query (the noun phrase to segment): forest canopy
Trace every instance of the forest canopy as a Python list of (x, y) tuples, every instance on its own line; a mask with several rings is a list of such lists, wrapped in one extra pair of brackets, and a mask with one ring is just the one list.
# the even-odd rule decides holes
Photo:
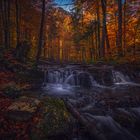
[(91, 63), (102, 60), (116, 60), (122, 58), (128, 61), (133, 60), (139, 60), (140, 48), (140, 0), (74, 0), (63, 5), (72, 5), (70, 9), (62, 8), (63, 2), (59, 6), (55, 1), (51, 0), (0, 0), (0, 32), (1, 36), (0, 41), (0, 47), (8, 49), (11, 48), (17, 48), (24, 42), (25, 46), (30, 47), (23, 52), (28, 52), (28, 56), (32, 59), (37, 61), (40, 59), (46, 59), (51, 61), (64, 62), (80, 62)]

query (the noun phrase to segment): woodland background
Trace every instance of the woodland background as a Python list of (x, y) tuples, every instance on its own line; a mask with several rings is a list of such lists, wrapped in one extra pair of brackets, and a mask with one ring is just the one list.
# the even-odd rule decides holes
[(139, 60), (140, 44), (140, 0), (76, 0), (72, 1), (73, 8), (69, 11), (67, 11), (55, 4), (55, 2), (51, 0), (1, 0), (0, 3), (0, 47), (8, 49), (11, 48), (17, 48), (18, 45), (23, 42), (31, 48), (26, 51), (30, 53), (26, 54), (33, 60), (38, 61), (40, 58), (45, 59), (52, 61), (63, 62), (81, 62), (92, 63), (98, 61), (105, 60), (114, 61), (118, 60), (131, 61)]

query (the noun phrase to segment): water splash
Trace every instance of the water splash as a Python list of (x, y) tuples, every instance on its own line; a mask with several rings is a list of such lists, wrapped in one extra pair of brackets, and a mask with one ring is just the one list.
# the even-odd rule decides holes
[(105, 132), (108, 137), (108, 139), (115, 139), (118, 135), (118, 138), (122, 139), (125, 140), (123, 139), (132, 140), (138, 140), (138, 139), (124, 128), (119, 125), (121, 124), (119, 124), (115, 121), (114, 120), (111, 116), (94, 116), (88, 113), (84, 113), (84, 114), (87, 119), (92, 121), (92, 120), (96, 121), (98, 130), (103, 131)]
[(112, 71), (113, 79), (114, 83), (123, 83), (130, 82), (130, 78), (127, 76), (126, 76), (122, 73), (118, 71), (113, 71), (115, 70)]
[(136, 86), (140, 87), (140, 84), (135, 83), (131, 81), (128, 75), (125, 75), (121, 72), (113, 70), (112, 73), (113, 77), (113, 81), (115, 85), (125, 85)]
[[(91, 73), (87, 70), (75, 67), (66, 67), (62, 68), (56, 67), (51, 67), (44, 71), (44, 72), (43, 90), (44, 90), (48, 92), (53, 92), (61, 94), (61, 93), (64, 94), (64, 92), (68, 94), (73, 93), (71, 92), (75, 90), (75, 88), (83, 88), (92, 90), (95, 89), (98, 93), (101, 89), (101, 91), (104, 92), (104, 90), (112, 90), (113, 92), (117, 92), (115, 91), (121, 88), (119, 87), (124, 87), (122, 90), (127, 87), (130, 86), (136, 86), (140, 87), (140, 84), (135, 83), (131, 81), (129, 77), (118, 71), (112, 70), (112, 74), (111, 72), (110, 75), (113, 81), (111, 86), (107, 86), (104, 84), (100, 84), (96, 81)], [(96, 79), (99, 78), (105, 78), (97, 75)], [(102, 79), (99, 79), (99, 81), (102, 81)], [(94, 76), (96, 76), (95, 73)]]

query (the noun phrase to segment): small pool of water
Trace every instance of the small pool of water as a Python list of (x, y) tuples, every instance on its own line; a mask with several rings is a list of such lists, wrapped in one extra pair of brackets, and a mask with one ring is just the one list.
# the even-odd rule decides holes
[(82, 95), (80, 96), (84, 95), (88, 96), (90, 94), (103, 94), (107, 93), (116, 94), (126, 94), (124, 93), (129, 94), (129, 93), (132, 94), (139, 93), (140, 89), (140, 85), (139, 84), (131, 83), (133, 84), (129, 83), (125, 84), (117, 83), (119, 84), (116, 84), (112, 86), (106, 86), (98, 85), (91, 88), (85, 88), (78, 86), (73, 86), (62, 84), (48, 84), (42, 87), (43, 95), (57, 96), (60, 97), (66, 96), (69, 97), (76, 97)]

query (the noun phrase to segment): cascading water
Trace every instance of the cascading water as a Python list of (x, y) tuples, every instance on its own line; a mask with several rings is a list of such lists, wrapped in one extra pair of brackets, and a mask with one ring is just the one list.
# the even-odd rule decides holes
[(126, 76), (122, 73), (118, 71), (113, 70), (112, 72), (113, 78), (114, 83), (125, 83), (130, 82), (130, 78), (127, 76)]
[[(94, 74), (92, 74), (86, 69), (87, 70), (77, 67), (73, 67), (68, 66), (70, 67), (63, 67), (65, 68), (57, 67), (51, 67), (44, 71), (44, 78), (43, 89), (48, 90), (52, 93), (56, 93), (66, 94), (70, 94), (74, 92), (75, 92), (75, 88), (86, 89), (91, 89), (89, 90), (95, 89), (99, 90), (108, 89), (110, 90), (118, 88), (117, 84), (118, 85), (120, 86), (122, 85), (126, 86), (124, 85), (140, 86), (140, 85), (135, 83), (131, 82), (130, 78), (119, 71), (114, 70), (110, 71), (110, 74), (105, 75), (101, 73), (96, 72), (96, 70)], [(104, 81), (105, 77), (106, 76), (111, 76), (110, 79), (111, 79), (112, 83), (110, 86), (104, 85), (109, 81)]]
[(68, 85), (78, 86), (79, 85), (84, 86), (84, 83), (88, 84), (87, 86), (91, 87), (95, 85), (96, 84), (97, 84), (96, 82), (90, 73), (84, 71), (76, 70), (78, 71), (74, 70), (66, 70), (68, 69), (64, 70), (66, 69), (58, 70), (52, 70), (54, 69), (46, 71), (44, 73), (44, 82), (49, 83), (57, 84)]
[(86, 113), (84, 114), (87, 119), (90, 120), (91, 118), (91, 120), (96, 122), (98, 124), (97, 126), (98, 130), (105, 131), (105, 133), (108, 137), (106, 138), (113, 140), (113, 139), (130, 140), (138, 140), (137, 138), (128, 131), (125, 128), (121, 127), (122, 126), (111, 118), (113, 117), (107, 116), (95, 116), (94, 114), (94, 116), (88, 113)]
[(43, 89), (49, 91), (54, 94), (56, 93), (56, 94), (60, 93), (61, 94), (70, 94), (74, 92), (72, 91), (76, 88), (82, 87), (83, 88), (90, 88), (96, 85), (97, 84), (95, 80), (94, 79), (91, 74), (86, 71), (74, 69), (75, 68), (61, 68), (53, 69), (55, 68), (51, 68), (46, 71), (44, 71), (44, 78)]
[(113, 78), (113, 80), (114, 84), (119, 85), (129, 85), (136, 86), (140, 86), (140, 84), (135, 83), (131, 81), (128, 75), (125, 75), (121, 72), (113, 70), (112, 72)]
[[(99, 134), (103, 133), (109, 139), (119, 139), (119, 138), (123, 140), (127, 139), (132, 140), (136, 140), (135, 136), (128, 131), (120, 125), (116, 118), (116, 114), (118, 115), (117, 111), (116, 111), (118, 107), (121, 108), (129, 106), (129, 102), (133, 99), (127, 97), (135, 93), (139, 93), (139, 89), (135, 83), (131, 82), (130, 78), (126, 75), (119, 71), (117, 71), (112, 68), (106, 68), (108, 69), (97, 67), (90, 69), (86, 67), (82, 67), (82, 68), (78, 66), (74, 67), (67, 67), (51, 67), (44, 71), (44, 76), (43, 93), (46, 97), (46, 95), (67, 98), (67, 102), (75, 109), (78, 111), (81, 116), (87, 120), (88, 124), (93, 124), (93, 128), (97, 128), (99, 130)], [(133, 108), (128, 110), (128, 114), (131, 111), (134, 117), (139, 115), (139, 108)], [(113, 111), (114, 108), (116, 108), (114, 112)], [(108, 82), (110, 84), (105, 84)], [(116, 96), (118, 93), (118, 97)]]

